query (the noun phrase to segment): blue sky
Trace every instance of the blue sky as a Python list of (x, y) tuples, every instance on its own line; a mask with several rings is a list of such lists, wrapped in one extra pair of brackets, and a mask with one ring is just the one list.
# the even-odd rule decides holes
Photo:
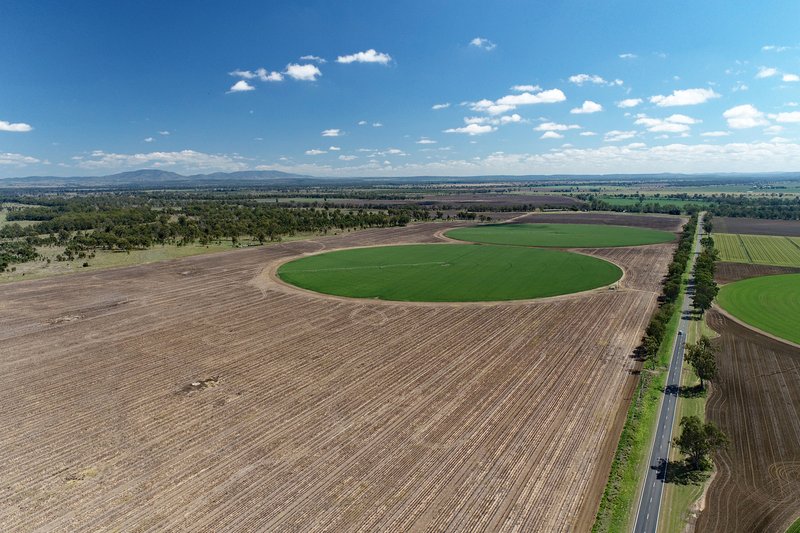
[(323, 176), (374, 176), (746, 171), (799, 171), (800, 163), (800, 2), (584, 2), (459, 1), (393, 2), (79, 2), (1, 0), (0, 9), (0, 177), (31, 175), (99, 175), (140, 168), (159, 168), (184, 173), (254, 169), (273, 169)]

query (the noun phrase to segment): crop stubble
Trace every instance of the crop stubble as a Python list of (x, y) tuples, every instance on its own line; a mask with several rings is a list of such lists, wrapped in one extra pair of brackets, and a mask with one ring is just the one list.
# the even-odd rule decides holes
[(591, 526), (634, 384), (632, 353), (657, 299), (650, 276), (660, 277), (647, 253), (615, 252), (626, 271), (621, 290), (576, 295), (529, 304), (421, 305), (326, 298), (278, 285), (264, 277), (265, 266), (301, 253), (349, 246), (433, 241), (441, 223), (377, 230), (61, 278), (0, 286), (0, 423), (0, 526), (5, 530), (251, 529), (300, 531), (329, 530), (571, 530)]

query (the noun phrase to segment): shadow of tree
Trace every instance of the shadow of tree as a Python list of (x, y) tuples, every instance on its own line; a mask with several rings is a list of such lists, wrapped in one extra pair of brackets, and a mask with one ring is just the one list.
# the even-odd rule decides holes
[(700, 386), (700, 384), (697, 384), (693, 386), (683, 386), (679, 387), (678, 394), (680, 397), (689, 398), (699, 398), (706, 397), (708, 389)]
[[(680, 485), (687, 485), (691, 484), (696, 485), (700, 484), (706, 481), (710, 474), (709, 469), (694, 469), (686, 461), (670, 461), (663, 462), (659, 469), (659, 473), (658, 477), (668, 483)], [(666, 478), (664, 475), (666, 469)]]

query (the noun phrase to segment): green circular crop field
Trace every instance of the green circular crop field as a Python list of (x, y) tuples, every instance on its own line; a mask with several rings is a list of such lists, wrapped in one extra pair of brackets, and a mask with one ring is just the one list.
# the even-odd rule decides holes
[(735, 317), (757, 328), (796, 343), (800, 343), (800, 274), (789, 274), (758, 277), (743, 280), (722, 286), (717, 297), (718, 304)]
[(559, 295), (587, 290), (612, 284), (621, 278), (623, 272), (616, 265), (597, 258), (561, 251), (536, 248), (465, 244), (422, 244), (341, 250), (306, 257), (286, 263), (278, 269), (278, 276), (288, 283), (317, 292), (341, 296), (398, 301), (457, 302), (519, 300)]
[(537, 224), (497, 224), (458, 228), (446, 232), (447, 236), (457, 240), (495, 244), (523, 246), (572, 248), (593, 247), (616, 247), (663, 243), (675, 240), (675, 234), (668, 232), (645, 228), (608, 225), (576, 224)]

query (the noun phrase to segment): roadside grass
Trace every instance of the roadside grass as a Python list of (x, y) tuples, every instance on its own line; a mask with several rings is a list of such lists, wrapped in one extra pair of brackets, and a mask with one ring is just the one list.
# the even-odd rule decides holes
[(737, 318), (755, 327), (796, 343), (800, 343), (800, 331), (797, 327), (797, 318), (800, 314), (800, 274), (787, 274), (751, 278), (727, 284), (720, 288), (717, 301), (722, 308)]
[(447, 231), (445, 235), (456, 240), (494, 244), (524, 246), (572, 248), (582, 248), (631, 246), (671, 242), (675, 240), (675, 235), (669, 232), (645, 228), (608, 225), (544, 223), (535, 223), (531, 224), (492, 224), (458, 228)]

